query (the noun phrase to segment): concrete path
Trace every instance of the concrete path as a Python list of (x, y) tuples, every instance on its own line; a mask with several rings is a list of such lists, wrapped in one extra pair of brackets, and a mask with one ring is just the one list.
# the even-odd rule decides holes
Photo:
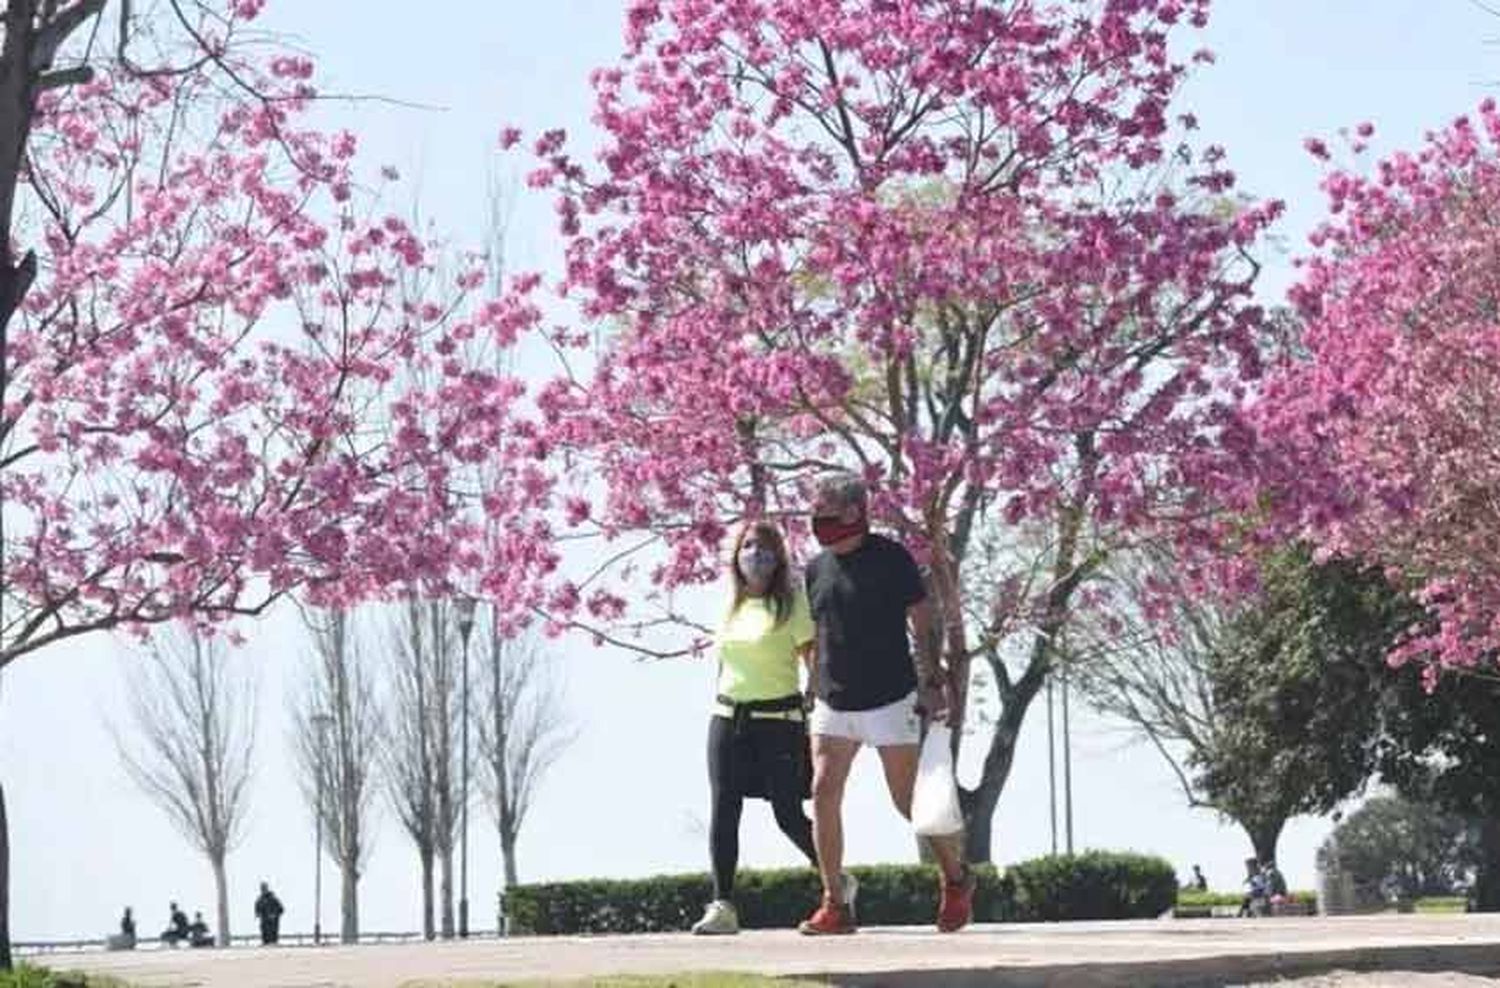
[(1500, 915), (1351, 917), (1337, 919), (1175, 920), (974, 927), (951, 937), (916, 928), (871, 928), (850, 937), (809, 940), (789, 931), (755, 931), (728, 938), (695, 938), (681, 934), (620, 937), (537, 938), (355, 947), (154, 951), (76, 956), (65, 963), (91, 972), (112, 973), (140, 986), (223, 988), (401, 988), (415, 985), (494, 984), (536, 978), (587, 979), (611, 974), (722, 971), (751, 971), (777, 975), (824, 975), (834, 984), (958, 988), (983, 985), (1111, 986), (1240, 984), (1340, 970), (1458, 971), (1478, 975), (1500, 975)]

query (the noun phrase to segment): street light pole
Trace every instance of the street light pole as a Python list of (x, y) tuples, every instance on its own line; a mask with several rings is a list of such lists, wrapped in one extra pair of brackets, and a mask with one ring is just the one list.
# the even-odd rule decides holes
[(316, 846), (314, 903), (314, 924), (313, 933), (315, 945), (321, 945), (321, 871), (323, 847), (323, 826), (326, 791), (325, 785), (326, 775), (327, 733), (333, 719), (329, 714), (320, 712), (312, 715), (310, 719), (318, 741), (315, 820), (315, 840)]
[(470, 706), (469, 643), (474, 624), (477, 602), (472, 596), (462, 595), (455, 602), (457, 623), (462, 645), (461, 698), (461, 792), (459, 938), (467, 938), (469, 931), (469, 903), (467, 891), (468, 866), (468, 807), (470, 799), (469, 780), (469, 734)]
[(1071, 734), (1069, 712), (1069, 672), (1067, 660), (1061, 666), (1061, 705), (1063, 760), (1066, 852), (1070, 857), (1074, 852), (1073, 803), (1072, 794), (1071, 751)]
[(1056, 773), (1056, 747), (1054, 721), (1054, 692), (1052, 676), (1049, 669), (1045, 687), (1047, 716), (1049, 807), (1050, 839), (1051, 854), (1055, 856), (1058, 852)]

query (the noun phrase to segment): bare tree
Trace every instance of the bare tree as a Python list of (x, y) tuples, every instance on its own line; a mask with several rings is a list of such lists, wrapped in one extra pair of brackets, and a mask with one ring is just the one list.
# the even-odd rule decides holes
[(320, 819), (330, 857), (339, 865), (341, 880), (341, 942), (354, 944), (358, 938), (358, 881), (368, 853), (372, 805), (376, 789), (375, 776), (382, 724), (371, 673), (361, 656), (353, 621), (348, 610), (308, 610), (303, 615), (314, 641), (316, 668), (295, 711), (295, 732), (305, 798)]
[(479, 756), (485, 765), (484, 792), (496, 822), (502, 850), (505, 887), (517, 884), (516, 844), (532, 801), (546, 773), (577, 736), (566, 717), (562, 695), (556, 681), (548, 673), (546, 658), (531, 638), (506, 638), (492, 617), (489, 630), (482, 708), (477, 713), (480, 737)]
[(449, 601), (410, 599), (391, 628), (392, 682), (387, 741), (384, 751), (390, 795), (401, 823), (416, 847), (422, 871), (424, 936), (434, 937), (434, 868), (442, 865), (442, 930), (445, 938), (453, 935), (452, 862), (459, 795), (455, 790), (460, 773), (455, 762), (460, 696), (453, 662), (459, 653)]
[(233, 675), (229, 653), (219, 638), (205, 637), (179, 625), (158, 629), (148, 648), (144, 671), (132, 674), (130, 690), (132, 717), (139, 740), (132, 744), (116, 733), (116, 744), (129, 775), (209, 861), (215, 878), (218, 942), (223, 947), (230, 943), (230, 913), (225, 861), (241, 835), (251, 774), (254, 727), (254, 684), (249, 675)]

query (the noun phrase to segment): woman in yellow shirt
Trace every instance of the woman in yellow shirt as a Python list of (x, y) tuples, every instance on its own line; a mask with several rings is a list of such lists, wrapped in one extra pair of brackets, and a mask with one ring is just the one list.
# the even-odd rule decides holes
[(708, 764), (712, 806), (709, 832), (715, 896), (692, 932), (699, 934), (738, 933), (738, 918), (732, 899), (738, 853), (740, 818), (745, 797), (770, 800), (779, 827), (816, 868), (817, 861), (810, 821), (802, 807), (808, 796), (811, 774), (802, 692), (799, 686), (799, 657), (811, 663), (814, 628), (801, 579), (794, 579), (783, 536), (774, 523), (759, 521), (747, 523), (736, 537), (728, 567), (733, 599), (715, 638), (719, 660), (716, 703), (708, 734)]

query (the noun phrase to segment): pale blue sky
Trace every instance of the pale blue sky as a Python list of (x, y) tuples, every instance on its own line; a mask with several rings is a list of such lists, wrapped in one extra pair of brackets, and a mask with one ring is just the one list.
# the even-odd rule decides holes
[[(535, 130), (560, 124), (587, 141), (590, 129), (587, 72), (616, 54), (623, 4), (617, 0), (556, 0), (552, 2), (429, 0), (419, 8), (369, 0), (281, 0), (270, 5), (269, 22), (316, 54), (330, 87), (442, 107), (441, 111), (406, 110), (375, 103), (327, 106), (327, 120), (358, 131), (372, 163), (392, 163), (420, 185), (423, 210), (460, 241), (483, 236), (496, 133), (504, 122)], [(1499, 24), (1463, 0), (1221, 0), (1206, 41), (1220, 56), (1193, 81), (1182, 107), (1199, 113), (1206, 138), (1226, 145), (1246, 191), (1288, 200), (1289, 212), (1279, 231), (1296, 251), (1321, 209), (1318, 166), (1301, 149), (1302, 138), (1371, 119), (1379, 126), (1379, 147), (1410, 145), (1426, 130), (1473, 108), (1500, 74)], [(145, 930), (156, 930), (169, 898), (213, 914), (209, 871), (123, 777), (105, 723), (122, 718), (123, 646), (95, 637), (21, 660), (0, 690), (0, 767), (11, 814), (13, 931), (20, 940), (98, 934), (112, 928), (121, 905), (133, 904)], [(522, 880), (701, 869), (705, 865), (703, 741), (712, 667), (691, 661), (644, 663), (579, 642), (558, 642), (554, 651), (582, 737), (546, 783), (521, 844)], [(1077, 844), (1160, 852), (1184, 872), (1197, 860), (1217, 886), (1232, 887), (1248, 848), (1241, 832), (1188, 808), (1157, 755), (1082, 717), (1074, 751)], [(305, 649), (293, 617), (282, 612), (251, 628), (243, 659), (261, 666), (260, 753), (249, 836), (229, 864), (237, 931), (249, 932), (255, 882), (269, 878), (287, 902), (287, 928), (311, 927), (312, 825), (291, 777), (284, 701)], [(1003, 862), (1044, 852), (1048, 843), (1043, 709), (1034, 709), (995, 828), (997, 858)], [(412, 929), (418, 925), (416, 858), (388, 810), (378, 819), (375, 852), (361, 888), (365, 929)], [(849, 852), (855, 862), (910, 859), (910, 840), (886, 800), (874, 761), (859, 764), (849, 806)], [(556, 250), (549, 201), (521, 199), (511, 222), (508, 249), (514, 267), (552, 267)], [(473, 815), (471, 893), (476, 927), (492, 924), (499, 846), (483, 811)], [(797, 858), (758, 805), (746, 813), (743, 857), (746, 864), (794, 864)], [(1281, 862), (1295, 886), (1311, 884), (1313, 849), (1328, 829), (1324, 821), (1301, 820), (1282, 839)], [(1268, 291), (1284, 290), (1290, 271), (1283, 258), (1268, 270)], [(325, 895), (324, 926), (336, 927), (336, 896)]]

